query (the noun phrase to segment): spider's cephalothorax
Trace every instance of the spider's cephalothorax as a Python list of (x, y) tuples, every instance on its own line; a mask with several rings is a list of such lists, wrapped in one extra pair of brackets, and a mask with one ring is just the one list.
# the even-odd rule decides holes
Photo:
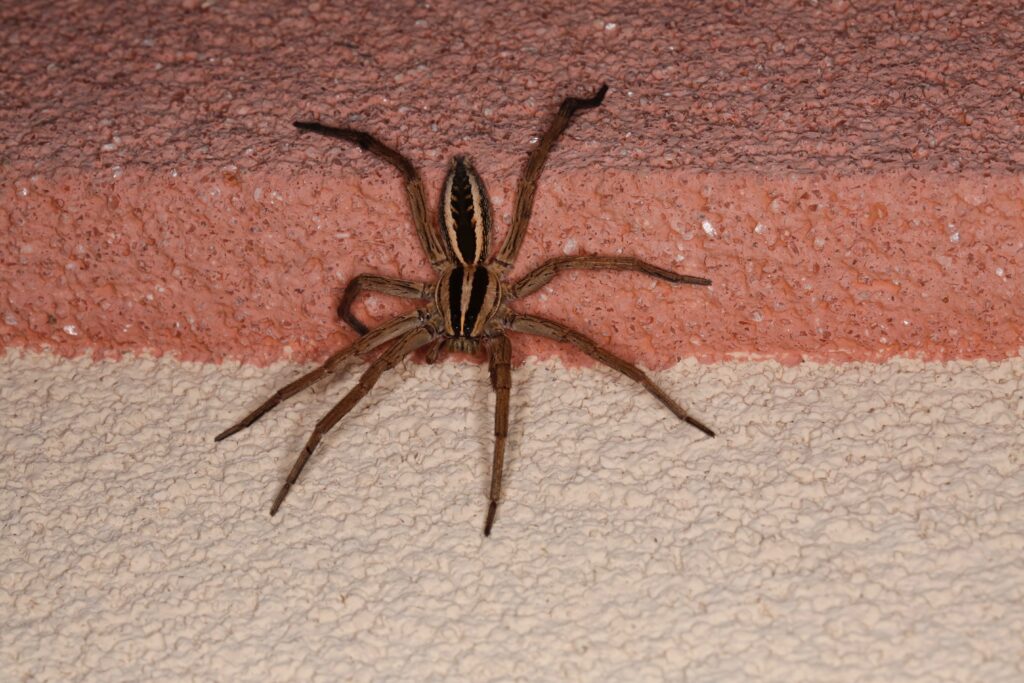
[[(297, 121), (295, 127), (351, 142), (387, 161), (402, 173), (413, 222), (422, 247), (438, 276), (432, 284), (366, 274), (357, 276), (347, 285), (339, 306), (339, 316), (361, 335), (355, 343), (331, 356), (324, 364), (284, 387), (238, 423), (215, 437), (217, 442), (249, 426), (276, 405), (336, 371), (345, 360), (384, 348), (356, 384), (317, 424), (270, 509), (275, 514), (322, 437), (368, 393), (383, 373), (416, 349), (427, 347), (430, 361), (444, 350), (474, 353), (482, 349), (487, 352), (492, 385), (495, 391), (495, 438), (488, 510), (483, 533), (490, 535), (500, 497), (504, 455), (508, 430), (509, 396), (511, 385), (511, 343), (506, 332), (524, 333), (570, 343), (589, 356), (638, 382), (679, 418), (712, 437), (715, 432), (690, 416), (640, 369), (563, 324), (542, 317), (514, 312), (507, 304), (538, 291), (562, 271), (572, 269), (636, 271), (673, 283), (711, 285), (707, 278), (679, 274), (628, 256), (566, 256), (551, 258), (514, 283), (504, 278), (518, 254), (532, 211), (537, 181), (550, 151), (577, 111), (599, 106), (608, 88), (603, 85), (591, 98), (565, 98), (551, 124), (530, 155), (516, 188), (511, 224), (502, 244), (490, 257), (491, 209), (485, 185), (466, 157), (454, 157), (440, 195), (437, 227), (430, 221), (422, 181), (411, 161), (366, 132)], [(427, 302), (422, 308), (391, 320), (370, 331), (350, 310), (359, 292), (363, 289)]]
[(435, 302), (442, 321), (442, 330), (446, 347), (454, 351), (472, 353), (478, 346), (479, 341), (500, 330), (494, 317), (499, 310), (501, 299), (501, 286), (499, 274), (486, 265), (459, 265), (442, 274), (436, 287)]

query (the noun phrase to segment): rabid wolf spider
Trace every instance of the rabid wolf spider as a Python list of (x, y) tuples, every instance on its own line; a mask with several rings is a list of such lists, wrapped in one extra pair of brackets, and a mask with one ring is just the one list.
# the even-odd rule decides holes
[[(326, 126), (316, 122), (294, 122), (297, 128), (353, 143), (392, 164), (403, 176), (407, 198), (418, 238), (438, 277), (435, 282), (416, 282), (368, 274), (359, 275), (348, 283), (339, 306), (339, 316), (362, 335), (355, 343), (331, 356), (324, 364), (284, 387), (238, 423), (215, 437), (218, 442), (253, 424), (275, 406), (335, 372), (348, 359), (385, 347), (356, 384), (317, 424), (272, 505), (270, 514), (274, 516), (323, 436), (365, 396), (383, 373), (413, 351), (427, 346), (427, 359), (433, 361), (445, 349), (470, 353), (487, 352), (491, 382), (496, 395), (493, 464), (484, 534), (489, 537), (500, 497), (504, 454), (508, 430), (511, 344), (506, 332), (524, 333), (569, 343), (589, 356), (635, 380), (680, 419), (712, 437), (715, 432), (691, 416), (639, 368), (603, 348), (584, 335), (554, 321), (513, 311), (507, 304), (538, 291), (560, 273), (572, 269), (636, 271), (670, 282), (708, 286), (710, 279), (671, 272), (631, 256), (563, 256), (550, 259), (514, 283), (505, 278), (520, 249), (532, 211), (538, 180), (550, 151), (577, 111), (600, 106), (608, 88), (604, 84), (591, 98), (567, 97), (536, 147), (530, 153), (516, 189), (511, 226), (499, 249), (488, 258), (492, 228), (491, 207), (483, 182), (468, 159), (457, 155), (450, 164), (438, 205), (439, 231), (429, 217), (423, 185), (416, 169), (407, 158), (364, 131)], [(426, 302), (420, 309), (394, 318), (370, 332), (352, 313), (351, 306), (362, 289)]]

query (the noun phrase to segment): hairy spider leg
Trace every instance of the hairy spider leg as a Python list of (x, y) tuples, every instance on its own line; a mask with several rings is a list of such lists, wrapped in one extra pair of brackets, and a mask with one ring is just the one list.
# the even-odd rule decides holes
[(331, 374), (345, 361), (355, 356), (372, 351), (385, 343), (414, 329), (422, 327), (419, 311), (414, 312), (394, 318), (359, 339), (348, 347), (334, 354), (320, 366), (278, 390), (262, 404), (239, 422), (220, 433), (213, 439), (216, 443), (250, 426), (283, 401), (297, 394)]
[(515, 314), (510, 325), (510, 330), (536, 336), (540, 336), (571, 344), (589, 356), (629, 377), (642, 386), (680, 419), (711, 437), (715, 437), (715, 432), (699, 421), (692, 417), (641, 370), (634, 365), (601, 347), (584, 335), (560, 323), (536, 316), (520, 314)]
[(584, 99), (569, 97), (564, 100), (549, 127), (529, 156), (517, 185), (513, 206), (512, 222), (503, 244), (492, 260), (499, 268), (506, 269), (511, 267), (515, 262), (525, 234), (532, 212), (538, 180), (551, 150), (555, 143), (567, 128), (577, 110), (595, 108), (601, 104), (608, 89), (608, 85), (604, 83), (592, 97)]
[(401, 337), (366, 370), (358, 382), (317, 424), (287, 477), (272, 505), (270, 515), (275, 515), (323, 436), (328, 432), (364, 398), (385, 371), (394, 367), (405, 356), (428, 343), (434, 338), (434, 334), (422, 326), (408, 332)]

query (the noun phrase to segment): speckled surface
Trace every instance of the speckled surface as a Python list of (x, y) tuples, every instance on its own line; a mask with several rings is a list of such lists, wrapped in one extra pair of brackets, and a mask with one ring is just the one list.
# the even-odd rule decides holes
[[(52, 349), (60, 353), (170, 352), (192, 360), (316, 358), (350, 338), (332, 316), (343, 281), (361, 271), (426, 278), (394, 172), (357, 151), (294, 133), (294, 118), (317, 118), (376, 130), (419, 163), (433, 189), (451, 153), (473, 154), (495, 198), (498, 232), (504, 231), (515, 177), (531, 142), (564, 94), (585, 94), (605, 80), (612, 86), (604, 108), (581, 115), (551, 158), (517, 272), (561, 253), (628, 253), (715, 279), (711, 291), (674, 290), (627, 274), (561, 278), (530, 307), (576, 325), (631, 358), (662, 368), (685, 356), (711, 360), (753, 356), (821, 360), (1010, 357), (1022, 347), (1024, 212), (1021, 147), (1024, 17), (1015, 3), (908, 3), (893, 11), (889, 3), (735, 4), (677, 7), (664, 3), (619, 4), (437, 3), (254, 4), (189, 1), (181, 3), (10, 3), (0, 10), (0, 99), (0, 345)], [(378, 318), (398, 309), (371, 296), (368, 312)], [(523, 351), (550, 356), (555, 347), (522, 342)]]
[[(215, 446), (210, 438), (301, 369), (182, 364), (167, 358), (103, 362), (11, 353), (0, 359), (0, 618), (0, 671), (17, 680), (437, 680), (942, 681), (1017, 682), (1024, 678), (1024, 533), (1022, 307), (1024, 22), (1019, 3), (659, 3), (344, 3), (120, 2), (4, 3), (0, 25), (0, 345), (104, 356), (166, 352), (194, 360), (316, 358), (351, 339), (332, 317), (342, 283), (359, 271), (427, 277), (393, 172), (354, 150), (296, 135), (289, 122), (306, 117), (373, 129), (415, 159), (434, 189), (451, 153), (471, 153), (489, 184), (503, 231), (515, 177), (531, 142), (562, 96), (610, 83), (606, 106), (579, 117), (550, 160), (517, 273), (559, 253), (631, 253), (716, 280), (712, 289), (672, 288), (633, 275), (561, 277), (529, 307), (572, 323), (626, 356), (666, 370), (657, 379), (721, 434), (711, 441), (676, 423), (654, 401), (611, 373), (530, 361), (515, 371), (506, 495), (492, 539), (481, 538), (491, 439), (489, 389), (483, 369), (456, 363), (398, 369), (329, 437), (277, 518), (266, 516), (271, 499), (311, 427), (351, 378), (286, 405), (247, 432)], [(826, 365), (718, 362), (738, 355), (833, 361), (912, 356), (1009, 360)], [(377, 321), (399, 308), (370, 296), (362, 312)], [(517, 356), (555, 351), (516, 337)]]
[(1008, 683), (1024, 678), (1024, 470), (1024, 361), (780, 366), (776, 363), (681, 363), (656, 378), (721, 434), (711, 440), (680, 424), (640, 390), (609, 372), (566, 369), (554, 361), (530, 363), (513, 373), (512, 425), (504, 502), (492, 538), (481, 536), (490, 448), (490, 389), (484, 369), (463, 364), (405, 365), (389, 376), (325, 441), (277, 517), (266, 514), (273, 496), (315, 421), (353, 380), (354, 372), (321, 392), (294, 399), (247, 431), (215, 446), (211, 437), (301, 370), (297, 366), (182, 365), (167, 359), (96, 363), (10, 354), (2, 360), (0, 495), (0, 668), (10, 680), (425, 681), (894, 681)]
[(319, 166), (323, 157), (308, 158), (294, 144), (286, 125), (297, 114), (325, 114), (391, 131), (412, 157), (441, 166), (450, 150), (463, 148), (489, 160), (490, 168), (506, 176), (520, 165), (522, 149), (554, 95), (608, 80), (621, 94), (616, 109), (598, 116), (601, 126), (580, 145), (562, 150), (552, 167), (782, 172), (924, 168), (949, 171), (1020, 172), (1024, 166), (1021, 134), (1024, 16), (1016, 3), (1000, 2), (858, 3), (838, 1), (814, 3), (634, 3), (430, 2), (260, 3), (187, 1), (181, 2), (7, 2), (3, 17), (4, 106), (0, 159), (28, 164), (34, 172), (141, 164), (165, 169), (226, 164)]
[[(542, 198), (515, 274), (564, 253), (642, 254), (655, 263), (713, 279), (712, 288), (675, 287), (634, 274), (565, 274), (516, 307), (568, 322), (628, 357), (661, 368), (686, 355), (716, 361), (745, 354), (826, 360), (877, 359), (898, 354), (943, 358), (1016, 355), (1022, 341), (1021, 233), (1016, 230), (1022, 185), (1018, 178), (988, 179), (983, 186), (949, 177), (941, 187), (928, 178), (901, 177), (898, 197), (884, 177), (835, 179), (827, 186), (813, 177), (788, 177), (768, 191), (757, 177), (647, 175), (642, 182), (630, 173), (611, 172), (578, 185), (568, 179), (541, 187)], [(279, 176), (217, 173), (200, 180), (165, 179), (167, 192), (155, 198), (144, 192), (148, 176), (122, 178), (61, 207), (54, 203), (52, 186), (31, 187), (26, 197), (10, 196), (10, 207), (22, 217), (7, 230), (16, 263), (4, 270), (8, 307), (1, 337), (9, 345), (48, 345), (63, 353), (154, 348), (197, 360), (236, 358), (263, 364), (290, 352), (294, 358), (318, 359), (354, 338), (335, 316), (343, 284), (360, 271), (429, 280), (431, 275), (406, 216), (397, 182), (365, 184), (351, 177), (305, 176), (275, 190)], [(369, 320), (380, 321), (409, 305), (370, 294), (359, 308)], [(549, 355), (556, 347), (517, 336), (516, 351)], [(491, 185), (500, 212), (511, 204), (509, 194)], [(654, 187), (657, 200), (632, 198), (631, 193)]]

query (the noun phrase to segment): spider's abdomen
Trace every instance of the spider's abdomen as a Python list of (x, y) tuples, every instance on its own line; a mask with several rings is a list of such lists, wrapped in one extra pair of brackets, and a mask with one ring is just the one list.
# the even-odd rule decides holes
[(436, 293), (436, 305), (442, 317), (445, 335), (449, 337), (464, 338), (474, 338), (482, 335), (487, 324), (499, 306), (501, 297), (501, 288), (498, 275), (492, 272), (485, 266), (457, 266), (442, 276), (438, 282)]
[(439, 207), (441, 231), (449, 252), (456, 261), (464, 265), (480, 264), (486, 256), (491, 226), (491, 210), (484, 183), (466, 157), (457, 156), (453, 160), (443, 186)]

